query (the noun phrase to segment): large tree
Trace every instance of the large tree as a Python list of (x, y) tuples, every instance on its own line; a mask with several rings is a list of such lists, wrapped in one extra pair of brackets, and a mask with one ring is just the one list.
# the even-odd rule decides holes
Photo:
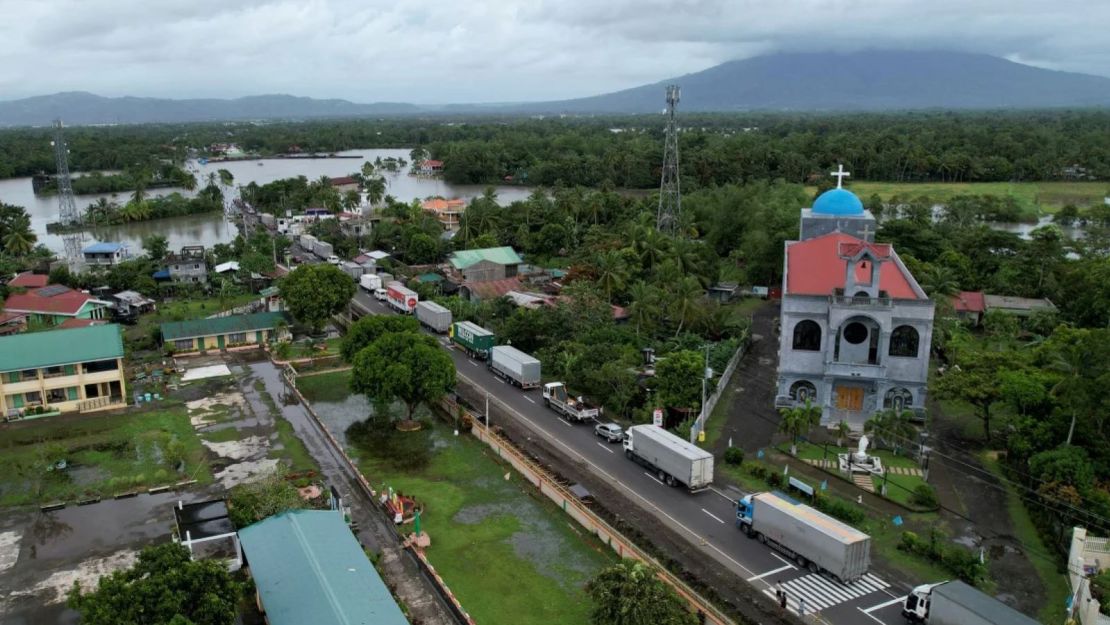
[(705, 367), (703, 354), (689, 349), (672, 353), (659, 360), (656, 368), (655, 387), (658, 405), (671, 408), (688, 409), (695, 412), (700, 407), (701, 387)]
[(791, 437), (791, 454), (796, 456), (798, 439), (806, 434), (820, 422), (822, 410), (819, 405), (815, 405), (807, 398), (803, 405), (780, 409), (781, 420), (779, 426), (779, 431)]
[(601, 571), (587, 584), (586, 589), (592, 599), (591, 622), (595, 625), (696, 625), (698, 620), (674, 590), (660, 579), (655, 569), (641, 562), (626, 559)]
[(436, 401), (455, 385), (455, 368), (451, 357), (439, 347), (434, 338), (417, 332), (391, 332), (382, 335), (355, 355), (350, 383), (352, 391), (363, 394), (372, 400), (399, 400), (406, 404), (406, 418), (412, 420), (417, 407), (422, 403), (430, 403)]
[(1012, 352), (1002, 352), (982, 350), (967, 350), (960, 353), (955, 366), (949, 369), (938, 378), (934, 387), (938, 398), (960, 400), (972, 405), (983, 424), (984, 435), (987, 442), (991, 441), (991, 427), (992, 409), (995, 403), (1004, 399), (1001, 374), (1018, 360), (1018, 355)]
[(142, 246), (150, 260), (155, 261), (161, 261), (165, 256), (168, 251), (168, 239), (163, 235), (157, 234), (153, 234), (142, 239)]
[(280, 294), (291, 314), (298, 320), (310, 326), (314, 332), (319, 332), (331, 316), (341, 311), (348, 305), (356, 290), (354, 282), (349, 276), (333, 265), (321, 263), (302, 265), (283, 278), (279, 284)]
[(394, 315), (368, 315), (359, 319), (350, 326), (340, 345), (340, 353), (345, 361), (352, 362), (357, 354), (363, 349), (373, 343), (387, 333), (404, 332), (420, 332), (420, 324), (414, 317)]
[(241, 586), (233, 580), (223, 563), (213, 560), (192, 560), (188, 549), (176, 543), (165, 543), (143, 549), (135, 565), (129, 569), (114, 572), (100, 579), (96, 588), (84, 593), (77, 582), (69, 594), (69, 606), (80, 613), (83, 625), (231, 625), (236, 619)]

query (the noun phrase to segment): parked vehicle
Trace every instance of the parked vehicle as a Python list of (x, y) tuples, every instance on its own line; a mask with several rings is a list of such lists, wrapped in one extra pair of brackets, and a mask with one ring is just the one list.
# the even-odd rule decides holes
[(1038, 625), (1038, 621), (1023, 614), (990, 596), (961, 581), (950, 581), (936, 584), (917, 586), (903, 601), (902, 615), (909, 622), (931, 625)]
[(437, 303), (430, 301), (421, 301), (416, 304), (415, 315), (419, 322), (429, 328), (438, 333), (446, 333), (450, 329), (452, 320), (452, 314), (450, 310)]
[(341, 270), (348, 275), (351, 276), (354, 280), (359, 281), (365, 272), (364, 267), (352, 261), (341, 261), (339, 264)]
[(452, 324), (449, 334), (452, 342), (461, 347), (469, 356), (483, 360), (489, 359), (489, 353), (495, 342), (495, 335), (490, 331), (469, 321), (463, 321)]
[(315, 254), (315, 245), (318, 241), (315, 236), (308, 234), (302, 234), (298, 240), (300, 247), (310, 254)]
[(627, 430), (623, 445), (626, 457), (639, 463), (657, 476), (659, 481), (672, 486), (681, 485), (694, 492), (706, 489), (711, 485), (713, 477), (713, 455), (656, 425), (635, 425)]
[(624, 437), (623, 429), (617, 423), (598, 423), (594, 429), (595, 434), (610, 443), (620, 442)]
[(494, 346), (490, 351), (489, 368), (497, 376), (523, 389), (529, 389), (538, 387), (541, 380), (541, 364), (539, 360), (511, 346)]
[(374, 289), (374, 297), (379, 301), (385, 302), (388, 298), (388, 291), (384, 288), (380, 288)]
[(570, 396), (564, 383), (560, 382), (552, 382), (544, 385), (542, 393), (545, 405), (560, 414), (565, 416), (570, 420), (578, 422), (593, 420), (600, 414), (600, 408), (588, 406), (581, 397), (575, 398)]
[(394, 281), (387, 284), (386, 288), (388, 305), (396, 311), (403, 314), (413, 314), (419, 300), (418, 294), (409, 289), (399, 282)]
[(337, 255), (332, 254), (326, 257), (326, 261), (330, 264), (338, 266), (341, 262)]
[(772, 546), (795, 560), (798, 565), (813, 572), (826, 572), (843, 582), (854, 582), (869, 570), (871, 540), (869, 536), (848, 525), (779, 493), (764, 492), (747, 496), (736, 502), (736, 525), (750, 537)]
[(359, 284), (361, 288), (369, 293), (373, 293), (382, 288), (383, 283), (380, 277), (374, 274), (364, 274), (359, 277)]
[[(329, 260), (331, 256), (335, 256), (332, 244), (325, 241), (315, 240), (312, 251), (316, 256), (323, 260)], [(337, 259), (338, 264), (338, 256)]]

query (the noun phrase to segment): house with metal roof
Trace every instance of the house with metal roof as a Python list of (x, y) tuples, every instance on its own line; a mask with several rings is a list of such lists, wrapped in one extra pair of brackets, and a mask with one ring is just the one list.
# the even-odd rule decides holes
[(21, 293), (10, 294), (4, 303), (4, 310), (11, 313), (20, 313), (28, 316), (30, 321), (51, 325), (59, 325), (70, 319), (105, 319), (110, 317), (110, 303), (97, 299), (86, 293), (72, 289), (63, 285), (50, 285)]
[(282, 340), (288, 333), (289, 319), (284, 312), (262, 312), (250, 314), (225, 316), (175, 322), (168, 322), (161, 324), (162, 341), (177, 354), (241, 348), (257, 348), (273, 341)]
[(481, 282), (507, 279), (517, 276), (519, 272), (519, 267), (523, 261), (511, 246), (499, 247), (456, 251), (451, 254), (448, 260), (453, 270), (461, 275), (461, 282)]
[(129, 259), (130, 254), (126, 246), (122, 243), (110, 242), (98, 242), (83, 249), (82, 254), (86, 265), (95, 266), (112, 266)]
[(338, 511), (330, 510), (294, 510), (270, 517), (240, 530), (239, 535), (246, 563), (255, 584), (258, 605), (270, 625), (408, 625), (407, 619)]
[(126, 406), (126, 391), (123, 360), (124, 352), (119, 325), (109, 324), (22, 334), (0, 337), (0, 412), (6, 417), (32, 416), (36, 412), (88, 412)]

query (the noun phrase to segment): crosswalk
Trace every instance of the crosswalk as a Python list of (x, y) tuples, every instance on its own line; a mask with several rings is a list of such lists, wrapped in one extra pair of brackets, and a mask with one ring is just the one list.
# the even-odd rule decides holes
[[(804, 599), (807, 613), (824, 610), (829, 608), (887, 588), (889, 584), (874, 575), (868, 574), (853, 583), (845, 584), (818, 574), (808, 574), (782, 583), (781, 587), (787, 594), (788, 608), (797, 613), (800, 605), (800, 599)], [(777, 601), (775, 593), (776, 586), (763, 590), (771, 599)]]

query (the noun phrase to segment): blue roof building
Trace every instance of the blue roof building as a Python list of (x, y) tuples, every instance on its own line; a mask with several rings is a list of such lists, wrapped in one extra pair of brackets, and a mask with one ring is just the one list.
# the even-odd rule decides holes
[(239, 535), (246, 561), (256, 585), (259, 607), (263, 610), (270, 625), (302, 625), (308, 623), (323, 625), (410, 625), (392, 595), (338, 512), (331, 510), (293, 510), (271, 517), (240, 530)]

